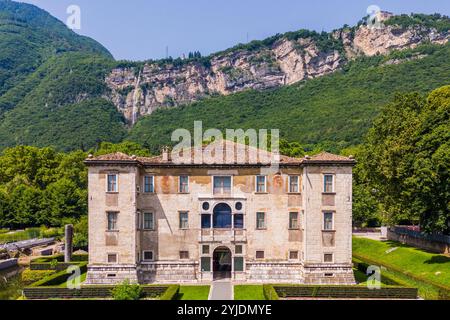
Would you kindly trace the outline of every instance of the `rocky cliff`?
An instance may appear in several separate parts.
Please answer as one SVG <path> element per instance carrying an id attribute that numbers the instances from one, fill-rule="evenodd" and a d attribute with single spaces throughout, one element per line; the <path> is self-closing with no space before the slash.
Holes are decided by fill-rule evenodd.
<path id="1" fill-rule="evenodd" d="M 109 98 L 132 126 L 141 116 L 149 114 L 162 107 L 171 107 L 195 101 L 211 95 L 225 95 L 249 89 L 262 90 L 291 84 L 301 81 L 329 74 L 339 69 L 350 60 L 360 56 L 372 56 L 378 54 L 386 54 L 394 50 L 413 48 L 422 43 L 446 44 L 449 38 L 449 30 L 440 31 L 429 26 L 415 25 L 404 27 L 397 25 L 383 25 L 378 28 L 362 24 L 357 27 L 340 29 L 328 34 L 302 31 L 275 36 L 270 39 L 239 46 L 221 53 L 215 54 L 207 58 L 182 60 L 158 61 L 147 62 L 142 66 L 132 66 L 113 69 L 105 80 L 111 91 Z M 381 21 L 389 20 L 392 15 L 384 13 Z"/>

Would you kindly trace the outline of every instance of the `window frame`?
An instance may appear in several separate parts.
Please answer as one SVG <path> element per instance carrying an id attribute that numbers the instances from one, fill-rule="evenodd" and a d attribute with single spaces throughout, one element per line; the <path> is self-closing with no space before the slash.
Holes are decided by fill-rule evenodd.
<path id="1" fill-rule="evenodd" d="M 232 257 L 233 265 L 233 271 L 237 273 L 241 273 L 246 272 L 245 257 L 243 256 L 234 256 Z M 237 259 L 242 260 L 242 270 L 236 270 L 236 261 Z"/>
<path id="2" fill-rule="evenodd" d="M 301 229 L 300 222 L 300 213 L 297 211 L 290 211 L 289 214 L 289 230 L 299 230 Z M 291 216 L 293 215 L 294 213 L 296 216 L 296 222 L 297 226 L 293 228 Z"/>
<path id="3" fill-rule="evenodd" d="M 143 263 L 150 262 L 154 262 L 155 260 L 154 251 L 152 250 L 143 250 L 142 253 L 142 261 Z M 152 257 L 152 259 L 145 259 L 145 254 L 147 253 L 151 253 Z"/>
<path id="4" fill-rule="evenodd" d="M 179 252 L 179 256 L 180 260 L 188 260 L 190 259 L 190 255 L 188 250 L 180 250 Z M 182 255 L 182 253 L 187 253 L 187 258 L 183 258 Z"/>
<path id="5" fill-rule="evenodd" d="M 331 173 L 326 173 L 324 174 L 323 175 L 323 193 L 326 194 L 333 194 L 335 193 L 335 189 L 336 175 Z M 327 177 L 331 177 L 332 178 L 331 191 L 327 191 Z"/>
<path id="6" fill-rule="evenodd" d="M 190 192 L 190 182 L 189 175 L 180 175 L 178 180 L 179 180 L 178 192 L 181 194 L 189 194 Z M 182 184 L 182 178 L 186 178 L 187 180 L 185 184 Z M 183 191 L 182 187 L 185 186 L 186 186 L 186 191 Z"/>
<path id="7" fill-rule="evenodd" d="M 299 261 L 300 259 L 300 254 L 299 250 L 289 250 L 289 261 Z M 292 258 L 292 256 L 290 256 L 294 253 L 296 253 L 297 257 L 298 258 Z"/>
<path id="8" fill-rule="evenodd" d="M 119 193 L 119 174 L 117 173 L 107 173 L 106 176 L 106 193 L 111 194 Z M 109 187 L 110 187 L 109 178 L 110 176 L 114 176 L 115 178 L 115 190 L 111 190 L 110 192 Z"/>
<path id="9" fill-rule="evenodd" d="M 256 212 L 256 228 L 254 229 L 259 230 L 267 230 L 267 223 L 266 216 L 266 212 L 265 212 L 259 211 L 261 212 Z M 264 220 L 263 218 L 264 226 L 262 227 L 260 227 L 258 223 L 259 221 L 258 216 L 259 218 L 259 214 L 260 216 L 262 213 Z"/>
<path id="10" fill-rule="evenodd" d="M 269 178 L 265 175 L 259 175 L 255 176 L 255 193 L 258 194 L 267 194 L 267 178 Z M 259 186 L 258 179 L 260 178 L 264 178 L 264 191 L 259 191 Z"/>
<path id="11" fill-rule="evenodd" d="M 230 196 L 233 192 L 233 184 L 234 180 L 232 175 L 213 175 L 212 177 L 212 181 L 211 185 L 212 189 L 212 194 L 215 195 L 226 195 L 230 194 Z M 225 188 L 223 186 L 225 184 L 222 184 L 221 190 L 222 188 L 222 192 L 220 193 L 216 193 L 215 180 L 217 178 L 230 178 L 230 189 L 229 193 L 224 192 L 225 190 Z"/>
<path id="12" fill-rule="evenodd" d="M 265 258 L 265 251 L 263 250 L 256 250 L 255 255 L 255 259 L 258 260 L 264 260 Z M 262 259 L 261 256 L 259 259 L 258 257 L 258 253 L 262 253 Z"/>
<path id="13" fill-rule="evenodd" d="M 301 180 L 299 175 L 289 175 L 288 180 L 288 193 L 293 194 L 299 194 L 301 193 L 300 184 L 300 180 Z M 297 178 L 297 191 L 292 191 L 291 186 L 292 188 L 292 178 Z"/>
<path id="14" fill-rule="evenodd" d="M 154 194 L 155 192 L 155 176 L 153 175 L 144 175 L 143 180 L 143 193 L 146 194 Z M 152 189 L 151 191 L 147 191 L 146 189 L 147 183 L 146 185 L 146 180 L 147 178 L 151 178 L 152 184 L 151 182 Z"/>
<path id="15" fill-rule="evenodd" d="M 213 227 L 212 218 L 212 214 L 206 213 L 202 213 L 200 219 L 201 220 L 200 223 L 201 230 L 211 230 Z M 209 218 L 209 227 L 204 227 L 203 223 L 204 221 L 203 219 L 207 217 L 208 216 Z"/>
<path id="16" fill-rule="evenodd" d="M 189 211 L 178 211 L 179 215 L 179 229 L 182 230 L 188 230 L 189 228 Z M 183 222 L 182 218 L 183 215 L 186 215 L 186 221 L 183 221 L 186 222 L 187 226 L 183 226 Z"/>
<path id="17" fill-rule="evenodd" d="M 117 253 L 110 252 L 106 254 L 106 260 L 108 265 L 117 264 L 119 264 L 119 254 Z M 109 262 L 109 257 L 111 256 L 115 256 L 115 262 Z"/>
<path id="18" fill-rule="evenodd" d="M 236 230 L 244 230 L 245 228 L 245 215 L 241 213 L 235 213 L 237 214 L 233 214 L 233 229 Z M 242 226 L 240 227 L 236 227 L 236 217 L 238 216 L 242 218 Z"/>
<path id="19" fill-rule="evenodd" d="M 106 227 L 107 232 L 117 232 L 119 231 L 118 224 L 118 220 L 119 212 L 117 211 L 108 211 L 107 210 L 106 215 L 107 229 Z M 110 228 L 110 218 L 109 220 L 110 215 L 115 215 L 114 224 L 114 228 Z"/>
<path id="20" fill-rule="evenodd" d="M 335 263 L 335 260 L 334 253 L 324 253 L 323 256 L 323 263 L 331 264 Z M 331 256 L 331 261 L 326 261 L 326 256 Z"/>
<path id="21" fill-rule="evenodd" d="M 212 272 L 212 258 L 209 256 L 204 256 L 200 257 L 200 272 Z M 204 270 L 203 267 L 203 263 L 204 261 L 208 261 L 208 269 L 210 270 Z"/>
<path id="22" fill-rule="evenodd" d="M 323 211 L 323 231 L 328 232 L 336 231 L 335 230 L 335 212 L 333 211 Z M 328 229 L 327 226 L 327 222 L 326 215 L 327 215 L 330 214 L 331 216 L 331 229 Z"/>
<path id="23" fill-rule="evenodd" d="M 211 253 L 210 254 L 211 250 L 211 246 L 209 245 L 204 245 L 203 243 L 202 247 L 202 251 L 201 249 L 202 255 L 203 256 L 209 256 Z M 207 249 L 205 252 L 206 247 Z"/>
<path id="24" fill-rule="evenodd" d="M 147 231 L 154 231 L 155 229 L 155 216 L 154 212 L 143 212 L 142 215 L 142 230 Z M 146 218 L 145 220 L 146 215 L 151 215 L 152 217 L 152 223 L 151 228 L 146 228 L 145 222 L 146 224 Z"/>

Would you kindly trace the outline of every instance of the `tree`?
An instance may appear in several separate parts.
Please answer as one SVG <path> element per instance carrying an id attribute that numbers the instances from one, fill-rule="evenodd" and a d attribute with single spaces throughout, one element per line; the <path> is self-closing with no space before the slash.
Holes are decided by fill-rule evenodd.
<path id="1" fill-rule="evenodd" d="M 140 285 L 136 284 L 130 284 L 130 280 L 124 280 L 122 283 L 116 286 L 112 289 L 112 295 L 114 300 L 139 300 L 142 295 L 142 289 Z"/>
<path id="2" fill-rule="evenodd" d="M 373 127 L 369 132 L 359 159 L 361 163 L 360 172 L 362 184 L 371 189 L 388 221 L 393 224 L 401 222 L 407 222 L 421 225 L 422 229 L 428 233 L 439 232 L 450 234 L 450 205 L 448 201 L 450 197 L 449 175 L 450 159 L 450 85 L 434 91 L 426 98 L 418 94 L 399 95 L 393 103 L 387 105 L 375 121 Z"/>
<path id="3" fill-rule="evenodd" d="M 124 141 L 124 142 L 117 144 L 106 142 L 101 143 L 99 149 L 95 152 L 91 152 L 97 155 L 102 155 L 112 153 L 121 152 L 129 155 L 144 156 L 150 156 L 150 150 L 144 147 L 138 143 L 128 141 Z"/>

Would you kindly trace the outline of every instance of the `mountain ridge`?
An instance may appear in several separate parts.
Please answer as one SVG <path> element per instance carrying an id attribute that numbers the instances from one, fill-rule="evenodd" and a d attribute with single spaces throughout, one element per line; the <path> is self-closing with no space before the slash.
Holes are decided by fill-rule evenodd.
<path id="1" fill-rule="evenodd" d="M 247 44 L 242 44 L 206 57 L 194 57 L 190 59 L 171 59 L 124 64 L 124 66 L 113 69 L 106 79 L 107 84 L 111 91 L 110 99 L 127 120 L 132 127 L 140 117 L 151 114 L 159 108 L 172 107 L 194 102 L 209 96 L 220 95 L 227 95 L 250 89 L 262 90 L 275 88 L 330 74 L 340 69 L 350 61 L 361 56 L 385 55 L 393 51 L 413 48 L 422 43 L 446 44 L 449 39 L 450 19 L 444 16 L 434 15 L 397 16 L 384 12 L 379 17 L 380 23 L 387 23 L 380 28 L 376 28 L 360 23 L 354 27 L 344 27 L 329 33 L 304 30 L 279 34 L 261 41 L 253 41 Z"/>
<path id="2" fill-rule="evenodd" d="M 283 137 L 309 145 L 324 142 L 328 151 L 340 150 L 359 141 L 385 98 L 393 94 L 394 89 L 426 91 L 450 83 L 448 42 L 450 18 L 439 15 L 390 16 L 384 12 L 385 27 L 379 30 L 370 30 L 364 24 L 338 29 L 330 33 L 320 33 L 304 30 L 277 35 L 264 40 L 240 45 L 204 58 L 196 52 L 187 60 L 175 59 L 142 62 L 116 61 L 100 47 L 91 47 L 83 41 L 82 49 L 76 46 L 50 55 L 24 71 L 0 97 L 0 148 L 18 145 L 52 146 L 59 150 L 87 149 L 99 145 L 102 141 L 119 142 L 127 139 L 147 144 L 154 151 L 169 140 L 172 128 L 189 127 L 191 117 L 204 118 L 208 126 L 222 128 L 265 128 L 269 126 L 281 128 Z M 350 77 L 370 82 L 378 90 L 374 93 L 366 86 L 359 87 Z M 279 52 L 279 57 L 286 57 L 285 65 L 273 60 L 274 51 Z M 347 88 L 334 81 L 344 75 Z M 295 99 L 310 101 L 311 106 L 300 103 Z M 372 96 L 378 100 L 370 103 L 365 96 Z M 114 72 L 119 73 L 118 82 L 114 84 Z M 324 130 L 320 125 L 321 121 L 331 127 Z M 274 121 L 273 117 L 284 119 L 283 123 Z M 206 82 L 211 80 L 213 84 L 211 89 Z M 302 128 L 297 125 L 308 121 Z M 0 0 L 0 4 L 13 2 Z M 326 91 L 333 99 L 323 95 Z M 410 71 L 404 65 L 413 66 Z M 334 88 L 341 88 L 338 94 Z M 215 67 L 215 75 L 210 72 Z"/>

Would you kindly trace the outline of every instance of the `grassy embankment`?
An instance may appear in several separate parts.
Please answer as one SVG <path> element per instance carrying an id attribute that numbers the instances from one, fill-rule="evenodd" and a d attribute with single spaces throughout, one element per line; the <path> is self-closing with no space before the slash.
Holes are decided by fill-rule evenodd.
<path id="1" fill-rule="evenodd" d="M 353 243 L 353 253 L 355 258 L 363 261 L 369 264 L 382 266 L 382 278 L 384 276 L 395 281 L 400 285 L 417 287 L 419 290 L 419 295 L 425 299 L 438 299 L 441 291 L 441 296 L 444 289 L 450 290 L 450 258 L 444 255 L 431 253 L 393 241 L 382 242 L 361 238 L 354 238 Z M 356 273 L 357 280 L 363 280 L 363 274 Z"/>

